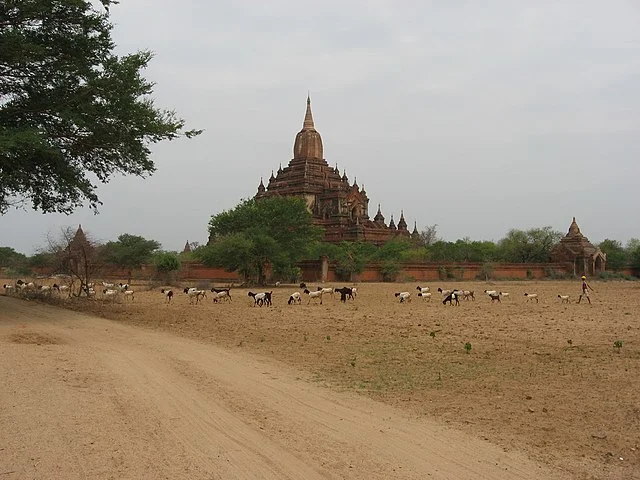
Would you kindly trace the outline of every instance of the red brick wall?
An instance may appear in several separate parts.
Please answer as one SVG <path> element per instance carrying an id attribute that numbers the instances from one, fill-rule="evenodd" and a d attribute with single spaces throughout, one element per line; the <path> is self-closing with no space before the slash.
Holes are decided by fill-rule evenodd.
<path id="1" fill-rule="evenodd" d="M 483 269 L 484 264 L 480 263 L 449 264 L 431 263 L 406 263 L 401 265 L 401 270 L 397 277 L 399 281 L 410 279 L 417 281 L 428 281 L 439 280 L 441 276 L 441 268 L 445 268 L 455 279 L 466 280 L 475 280 Z M 514 279 L 543 278 L 548 270 L 552 269 L 559 274 L 567 273 L 565 266 L 558 264 L 493 264 L 492 278 Z M 321 262 L 317 261 L 306 261 L 299 264 L 302 270 L 302 277 L 304 281 L 321 281 Z M 363 272 L 354 276 L 353 280 L 363 282 L 380 282 L 384 280 L 379 264 L 372 263 L 368 265 Z M 335 270 L 335 264 L 330 263 L 328 272 L 325 281 L 333 282 L 338 279 Z"/>

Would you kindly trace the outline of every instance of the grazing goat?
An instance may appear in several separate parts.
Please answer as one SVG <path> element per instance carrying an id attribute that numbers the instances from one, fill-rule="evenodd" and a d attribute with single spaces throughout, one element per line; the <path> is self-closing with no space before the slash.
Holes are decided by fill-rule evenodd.
<path id="1" fill-rule="evenodd" d="M 426 300 L 430 301 L 432 296 L 432 293 L 428 292 L 420 292 L 419 291 L 418 296 L 423 298 L 423 300 L 428 301 Z"/>
<path id="2" fill-rule="evenodd" d="M 299 288 L 303 289 L 307 288 L 306 283 L 304 282 L 300 282 L 299 287 Z"/>
<path id="3" fill-rule="evenodd" d="M 103 281 L 102 283 L 103 287 L 110 289 L 114 289 L 112 288 L 116 285 L 113 283 L 108 283 Z"/>
<path id="4" fill-rule="evenodd" d="M 458 292 L 463 296 L 464 300 L 468 300 L 470 299 L 474 301 L 475 301 L 474 291 L 463 290 L 463 291 Z"/>
<path id="5" fill-rule="evenodd" d="M 396 296 L 395 297 L 399 298 L 400 303 L 409 302 L 411 301 L 411 293 L 406 291 L 404 292 L 398 292 L 394 294 Z"/>
<path id="6" fill-rule="evenodd" d="M 215 292 L 215 293 L 213 297 L 213 302 L 216 303 L 222 302 L 223 300 L 231 302 L 230 290 L 228 289 L 217 289 L 213 288 L 212 287 L 211 292 Z"/>
<path id="7" fill-rule="evenodd" d="M 268 306 L 272 305 L 271 296 L 273 292 L 266 292 L 254 293 L 250 291 L 247 296 L 254 298 L 254 306 L 258 305 L 258 306 L 262 307 L 264 305 Z"/>
<path id="8" fill-rule="evenodd" d="M 570 301 L 570 295 L 558 295 L 558 299 L 559 297 L 561 299 L 561 303 L 569 303 Z"/>
<path id="9" fill-rule="evenodd" d="M 511 295 L 507 292 L 499 292 L 499 295 L 504 298 L 507 298 Z"/>
<path id="10" fill-rule="evenodd" d="M 294 292 L 294 293 L 290 295 L 288 302 L 289 305 L 296 304 L 301 304 L 301 294 L 298 292 Z"/>
<path id="11" fill-rule="evenodd" d="M 318 292 L 319 291 L 321 290 L 323 293 L 324 294 L 328 294 L 332 296 L 333 299 L 334 293 L 334 289 L 329 287 L 324 287 L 326 288 L 321 287 L 317 287 Z"/>
<path id="12" fill-rule="evenodd" d="M 9 294 L 13 292 L 11 291 L 14 291 L 14 287 L 13 285 L 5 284 L 4 283 L 3 287 L 5 290 L 5 294 Z"/>
<path id="13" fill-rule="evenodd" d="M 450 306 L 452 306 L 454 301 L 455 301 L 456 306 L 459 306 L 459 292 L 456 290 L 454 290 L 445 297 L 442 303 L 443 303 L 444 306 L 448 302 Z"/>
<path id="14" fill-rule="evenodd" d="M 170 303 L 172 299 L 174 294 L 172 290 L 170 289 L 162 289 L 161 292 L 162 293 L 165 295 L 165 303 Z"/>
<path id="15" fill-rule="evenodd" d="M 496 294 L 500 293 L 495 290 L 484 290 L 484 293 L 490 296 L 490 295 L 495 294 Z"/>
<path id="16" fill-rule="evenodd" d="M 536 303 L 539 303 L 538 294 L 532 293 L 533 294 L 528 293 L 524 293 L 524 296 L 527 297 L 527 302 L 528 302 L 533 299 L 535 299 Z"/>
<path id="17" fill-rule="evenodd" d="M 133 300 L 134 302 L 134 291 L 132 290 L 126 290 L 122 293 L 125 295 L 125 299 L 126 299 L 130 298 L 132 302 Z"/>
<path id="18" fill-rule="evenodd" d="M 228 297 L 228 300 L 231 301 L 230 288 L 221 288 L 219 289 L 214 287 L 214 288 L 211 289 L 211 292 L 218 293 L 226 292 Z"/>
<path id="19" fill-rule="evenodd" d="M 127 284 L 119 283 L 119 287 L 122 292 L 129 290 L 129 284 Z"/>
<path id="20" fill-rule="evenodd" d="M 109 289 L 104 289 L 102 293 L 103 293 L 104 297 L 113 299 L 114 300 L 120 292 L 119 290 Z M 89 296 L 89 293 L 86 294 Z"/>
<path id="21" fill-rule="evenodd" d="M 194 297 L 196 301 L 195 303 L 198 304 L 201 298 L 206 298 L 206 291 L 204 290 L 199 290 L 193 287 L 189 288 L 185 287 L 183 292 L 189 296 L 189 303 L 193 303 Z"/>
<path id="22" fill-rule="evenodd" d="M 499 303 L 501 303 L 500 294 L 498 293 L 492 293 L 488 295 L 491 299 L 492 304 L 493 303 L 497 301 Z"/>
<path id="23" fill-rule="evenodd" d="M 423 287 L 417 286 L 416 288 L 419 292 L 420 293 L 428 293 L 430 291 L 430 287 Z"/>
<path id="24" fill-rule="evenodd" d="M 306 288 L 303 292 L 309 296 L 308 304 L 310 303 L 313 298 L 314 301 L 319 299 L 321 305 L 323 302 L 323 295 L 324 291 L 321 289 L 317 291 L 313 292 L 312 292 L 307 289 Z"/>
<path id="25" fill-rule="evenodd" d="M 342 302 L 346 302 L 347 298 L 348 297 L 349 297 L 353 299 L 353 289 L 349 287 L 344 287 L 340 288 L 335 288 L 334 291 L 340 293 L 341 296 L 340 299 Z"/>
<path id="26" fill-rule="evenodd" d="M 448 290 L 443 290 L 442 288 L 438 288 L 437 291 L 442 294 L 441 295 L 446 297 L 447 296 L 453 292 L 455 290 L 446 289 Z"/>
<path id="27" fill-rule="evenodd" d="M 357 295 L 357 287 L 353 287 L 351 288 L 352 292 L 352 297 L 354 300 Z"/>

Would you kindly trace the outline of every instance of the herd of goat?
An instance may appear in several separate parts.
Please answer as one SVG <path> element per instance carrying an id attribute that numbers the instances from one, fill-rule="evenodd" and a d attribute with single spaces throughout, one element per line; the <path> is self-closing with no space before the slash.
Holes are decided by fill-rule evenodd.
<path id="1" fill-rule="evenodd" d="M 357 287 L 347 287 L 335 288 L 318 286 L 316 290 L 310 290 L 303 281 L 299 286 L 303 293 L 296 291 L 289 295 L 288 301 L 289 305 L 301 304 L 304 295 L 308 298 L 307 305 L 312 302 L 323 303 L 323 298 L 328 295 L 334 298 L 334 293 L 340 293 L 340 301 L 354 300 L 357 295 Z M 36 283 L 19 280 L 14 284 L 3 284 L 5 294 L 37 292 L 50 295 L 54 292 L 71 294 L 70 286 L 55 283 L 51 285 L 36 285 Z M 100 285 L 103 298 L 108 299 L 118 298 L 122 295 L 125 299 L 133 301 L 135 293 L 128 284 L 121 283 L 117 284 L 102 281 Z M 438 288 L 437 290 L 442 299 L 442 303 L 459 306 L 461 300 L 476 301 L 475 292 L 470 290 L 456 289 L 445 290 Z M 247 295 L 253 299 L 253 306 L 271 306 L 273 291 L 254 292 L 249 291 Z M 188 296 L 189 303 L 197 304 L 207 298 L 207 290 L 190 287 L 185 287 L 182 292 Z M 231 302 L 231 288 L 211 288 L 209 292 L 213 299 L 213 303 Z M 484 294 L 488 296 L 492 303 L 498 303 L 510 297 L 510 293 L 493 290 L 484 290 Z M 429 287 L 416 286 L 417 296 L 426 301 L 430 301 L 432 297 Z M 401 304 L 411 302 L 412 293 L 408 291 L 394 293 Z M 95 297 L 97 284 L 90 283 L 82 287 L 88 297 Z M 164 287 L 160 292 L 164 295 L 166 303 L 171 303 L 174 296 L 174 291 Z M 538 293 L 524 293 L 527 302 L 539 302 Z M 570 295 L 557 295 L 562 303 L 569 303 Z"/>

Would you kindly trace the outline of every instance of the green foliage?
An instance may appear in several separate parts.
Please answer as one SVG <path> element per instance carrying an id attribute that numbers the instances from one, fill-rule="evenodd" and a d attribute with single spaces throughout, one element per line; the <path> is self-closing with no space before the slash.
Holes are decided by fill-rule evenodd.
<path id="1" fill-rule="evenodd" d="M 629 240 L 626 248 L 629 262 L 630 266 L 636 270 L 640 270 L 640 239 L 634 239 Z"/>
<path id="2" fill-rule="evenodd" d="M 26 266 L 27 262 L 27 258 L 24 254 L 17 252 L 11 247 L 0 247 L 0 267 L 10 268 L 14 270 Z"/>
<path id="3" fill-rule="evenodd" d="M 152 99 L 153 83 L 144 79 L 141 74 L 153 56 L 149 51 L 143 51 L 118 57 L 114 51 L 108 7 L 116 2 L 101 0 L 102 5 L 88 0 L 59 1 L 37 0 L 6 0 L 0 3 L 0 145 L 0 213 L 5 212 L 9 206 L 29 201 L 36 210 L 68 213 L 86 203 L 95 210 L 101 203 L 97 195 L 95 181 L 106 183 L 116 173 L 143 176 L 153 173 L 155 166 L 150 157 L 149 145 L 164 140 L 196 135 L 199 131 L 183 132 L 184 122 L 171 111 L 157 109 Z"/>
<path id="4" fill-rule="evenodd" d="M 51 268 L 56 267 L 59 263 L 57 256 L 52 252 L 39 252 L 28 258 L 28 265 L 33 268 Z"/>
<path id="5" fill-rule="evenodd" d="M 472 348 L 472 344 L 468 342 L 466 344 L 465 342 L 464 348 L 467 354 L 469 354 Z"/>
<path id="6" fill-rule="evenodd" d="M 260 283 L 264 283 L 266 266 L 271 266 L 274 277 L 288 279 L 299 274 L 295 264 L 302 259 L 307 258 L 318 249 L 317 245 L 322 235 L 322 230 L 312 224 L 312 218 L 303 199 L 291 197 L 274 197 L 260 200 L 245 200 L 231 210 L 225 211 L 212 217 L 209 223 L 209 230 L 212 241 L 210 245 L 196 249 L 193 255 L 207 265 L 223 267 L 229 271 L 238 271 L 247 279 L 255 279 Z"/>
<path id="7" fill-rule="evenodd" d="M 102 257 L 105 262 L 117 265 L 128 270 L 130 277 L 132 269 L 140 267 L 142 264 L 150 261 L 154 252 L 160 248 L 160 243 L 154 240 L 148 240 L 143 237 L 129 234 L 121 234 L 115 242 L 109 242 L 105 244 L 101 251 Z"/>
<path id="8" fill-rule="evenodd" d="M 607 255 L 606 266 L 607 270 L 616 271 L 624 269 L 627 265 L 628 261 L 628 256 L 620 241 L 614 240 L 606 239 L 597 246 Z"/>
<path id="9" fill-rule="evenodd" d="M 514 229 L 510 230 L 505 238 L 499 242 L 500 256 L 503 261 L 517 263 L 545 263 L 550 261 L 550 250 L 562 237 L 562 232 L 554 231 L 551 227 L 547 226 L 548 227 L 536 228 L 525 231 Z"/>
<path id="10" fill-rule="evenodd" d="M 492 263 L 486 262 L 488 263 L 483 263 L 476 277 L 480 280 L 488 281 L 488 280 L 493 278 L 494 277 L 495 265 Z"/>
<path id="11" fill-rule="evenodd" d="M 180 269 L 180 261 L 178 255 L 174 252 L 161 251 L 154 254 L 153 259 L 153 263 L 157 271 L 166 274 Z"/>
<path id="12" fill-rule="evenodd" d="M 613 345 L 616 349 L 618 354 L 623 346 L 623 341 L 621 340 L 616 340 Z"/>
<path id="13" fill-rule="evenodd" d="M 401 270 L 401 265 L 397 261 L 393 260 L 385 260 L 381 262 L 380 269 L 382 276 L 384 282 L 394 282 Z"/>

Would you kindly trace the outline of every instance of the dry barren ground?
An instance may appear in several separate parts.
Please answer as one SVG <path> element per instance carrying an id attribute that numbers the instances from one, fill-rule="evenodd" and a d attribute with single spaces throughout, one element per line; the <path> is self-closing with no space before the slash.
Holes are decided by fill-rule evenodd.
<path id="1" fill-rule="evenodd" d="M 476 300 L 445 308 L 436 298 L 426 303 L 416 296 L 415 284 L 361 284 L 357 299 L 346 304 L 326 297 L 323 305 L 290 306 L 285 303 L 293 287 L 274 288 L 274 307 L 252 307 L 244 289 L 232 290 L 232 303 L 192 305 L 178 289 L 172 305 L 165 305 L 162 293 L 137 285 L 135 302 L 65 302 L 68 307 L 117 321 L 116 325 L 71 315 L 52 308 L 14 301 L 0 306 L 2 380 L 27 400 L 42 386 L 66 378 L 52 358 L 94 365 L 93 374 L 79 379 L 68 373 L 81 392 L 110 398 L 105 411 L 95 413 L 110 433 L 86 449 L 103 456 L 105 472 L 117 461 L 126 466 L 141 454 L 121 451 L 130 440 L 144 452 L 157 446 L 166 460 L 152 467 L 174 479 L 178 468 L 185 478 L 252 478 L 251 469 L 271 478 L 387 478 L 553 478 L 533 465 L 547 465 L 563 478 L 586 479 L 640 478 L 640 283 L 594 282 L 593 304 L 576 304 L 579 282 L 510 282 L 501 284 L 440 284 L 476 290 Z M 202 438 L 190 439 L 188 450 L 180 434 L 202 427 L 202 434 L 218 437 L 198 423 L 218 407 L 229 410 L 227 443 L 239 435 L 230 451 L 249 449 L 253 454 L 231 459 L 232 465 L 246 463 L 246 471 L 197 476 L 183 465 L 191 465 L 199 475 L 222 466 L 203 462 L 208 452 Z M 25 415 L 32 415 L 30 436 L 38 433 L 39 424 L 56 431 L 84 421 L 75 409 L 55 425 L 36 404 L 7 415 L 3 389 L 0 439 L 6 434 L 5 425 L 19 425 Z M 433 422 L 467 434 L 438 443 L 441 433 L 432 434 Z M 494 305 L 481 292 L 488 287 L 510 292 L 510 298 Z M 286 395 L 280 399 L 266 385 L 271 375 L 286 383 Z M 117 434 L 140 417 L 150 423 L 136 428 L 133 440 Z M 411 304 L 399 304 L 392 293 L 403 290 L 415 292 Z M 402 442 L 380 434 L 393 427 L 405 433 Z M 135 470 L 111 471 L 113 478 L 139 478 Z M 176 438 L 182 442 L 169 461 L 165 449 Z M 539 293 L 540 303 L 525 303 L 524 291 Z M 183 424 L 177 410 L 197 408 Z M 90 398 L 68 399 L 86 409 L 91 406 Z M 503 457 L 479 449 L 499 444 Z M 557 294 L 573 294 L 572 304 L 561 304 Z M 192 341 L 148 330 L 163 330 L 199 341 Z M 151 447 L 144 447 L 146 433 L 156 434 Z M 171 409 L 175 409 L 177 434 L 171 430 Z M 21 313 L 15 317 L 1 313 L 9 306 Z M 429 450 L 440 444 L 449 450 L 430 455 Z M 29 440 L 18 436 L 10 452 Z M 265 471 L 264 457 L 276 458 Z M 364 397 L 390 405 L 389 411 Z M 244 380 L 243 386 L 233 386 L 237 376 Z M 481 461 L 472 470 L 466 460 Z M 11 361 L 25 354 L 25 364 Z M 158 410 L 166 416 L 150 415 L 150 409 Z M 75 450 L 78 465 L 85 455 Z M 521 451 L 534 463 L 517 457 Z M 620 349 L 613 348 L 615 340 L 623 341 Z M 215 405 L 201 404 L 211 396 Z M 148 396 L 167 400 L 153 403 Z M 32 352 L 43 356 L 40 365 Z M 273 450 L 261 449 L 264 440 Z M 118 454 L 108 453 L 115 443 Z M 131 330 L 126 324 L 145 327 Z"/>

